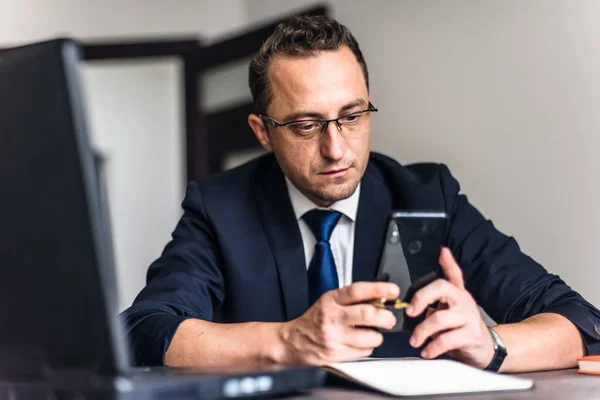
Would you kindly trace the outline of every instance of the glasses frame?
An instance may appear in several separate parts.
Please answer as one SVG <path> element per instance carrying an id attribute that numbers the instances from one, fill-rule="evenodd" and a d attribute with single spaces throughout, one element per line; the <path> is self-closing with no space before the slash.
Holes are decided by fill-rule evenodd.
<path id="1" fill-rule="evenodd" d="M 378 112 L 378 109 L 369 101 L 367 109 L 350 113 L 336 118 L 327 120 L 325 119 L 302 119 L 290 121 L 291 122 L 282 123 L 271 117 L 265 114 L 259 114 L 258 116 L 262 119 L 264 123 L 268 123 L 276 128 L 285 127 L 292 124 L 304 122 L 317 122 L 323 124 L 323 128 L 321 132 L 316 136 L 307 139 L 299 138 L 296 140 L 303 140 L 318 139 L 327 131 L 328 127 L 331 122 L 335 122 L 337 128 L 341 133 L 343 125 L 340 121 L 341 119 L 360 114 L 370 112 Z"/>

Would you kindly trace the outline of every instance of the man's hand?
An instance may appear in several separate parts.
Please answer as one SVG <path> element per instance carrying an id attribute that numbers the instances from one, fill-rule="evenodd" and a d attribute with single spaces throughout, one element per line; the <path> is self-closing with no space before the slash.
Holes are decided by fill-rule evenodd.
<path id="1" fill-rule="evenodd" d="M 440 257 L 440 263 L 447 279 L 439 279 L 416 292 L 406 312 L 411 317 L 415 317 L 427 311 L 429 305 L 439 301 L 440 305 L 436 310 L 428 314 L 424 321 L 415 328 L 409 343 L 414 347 L 421 347 L 429 337 L 432 340 L 421 353 L 422 358 L 435 358 L 442 354 L 447 353 L 452 357 L 470 365 L 480 368 L 484 368 L 490 363 L 494 353 L 494 346 L 492 338 L 482 319 L 475 301 L 469 292 L 465 289 L 462 272 L 448 248 L 443 248 Z"/>
<path id="2" fill-rule="evenodd" d="M 368 356 L 383 342 L 382 334 L 368 327 L 390 329 L 396 324 L 395 316 L 388 310 L 379 308 L 370 304 L 359 304 L 369 301 L 383 298 L 394 299 L 399 296 L 399 288 L 395 284 L 379 282 L 358 282 L 344 288 L 327 292 L 304 314 L 295 320 L 282 324 L 279 335 L 283 344 L 283 355 L 279 361 L 288 364 L 301 364 L 322 365 L 334 362 L 340 362 Z"/>

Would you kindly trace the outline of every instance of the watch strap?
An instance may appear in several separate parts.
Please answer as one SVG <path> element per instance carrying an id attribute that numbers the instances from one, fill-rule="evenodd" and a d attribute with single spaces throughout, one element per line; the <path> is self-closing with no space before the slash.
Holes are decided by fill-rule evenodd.
<path id="1" fill-rule="evenodd" d="M 506 349 L 502 341 L 497 332 L 491 328 L 489 326 L 488 329 L 489 331 L 494 343 L 494 354 L 490 364 L 483 370 L 495 372 L 498 372 L 507 354 Z"/>

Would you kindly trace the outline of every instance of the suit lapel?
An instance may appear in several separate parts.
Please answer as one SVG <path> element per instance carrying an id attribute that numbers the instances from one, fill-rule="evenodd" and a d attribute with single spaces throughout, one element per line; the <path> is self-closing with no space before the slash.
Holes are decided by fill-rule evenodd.
<path id="1" fill-rule="evenodd" d="M 258 192 L 258 207 L 265 232 L 270 243 L 279 277 L 280 284 L 282 289 L 287 319 L 292 320 L 304 313 L 308 307 L 308 286 L 306 265 L 301 235 L 285 183 L 284 175 L 274 158 L 266 172 L 265 178 Z"/>
<path id="2" fill-rule="evenodd" d="M 362 281 L 371 281 L 375 279 L 384 243 L 388 218 L 392 207 L 391 194 L 370 164 L 361 182 L 361 189 L 355 229 L 355 238 L 353 260 L 353 282 Z"/>

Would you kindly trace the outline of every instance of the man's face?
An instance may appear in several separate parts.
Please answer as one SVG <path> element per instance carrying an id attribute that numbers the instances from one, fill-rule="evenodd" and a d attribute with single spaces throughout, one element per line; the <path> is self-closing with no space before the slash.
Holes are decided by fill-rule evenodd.
<path id="1" fill-rule="evenodd" d="M 302 119 L 332 119 L 369 108 L 369 96 L 362 70 L 351 50 L 345 47 L 335 51 L 324 51 L 313 57 L 304 58 L 276 57 L 271 64 L 269 71 L 269 81 L 273 97 L 267 111 L 269 116 L 282 123 Z M 268 132 L 259 117 L 251 115 L 249 122 L 261 144 L 268 150 L 272 150 L 283 172 L 297 188 L 316 204 L 326 206 L 353 194 L 365 171 L 370 152 L 370 129 L 357 133 L 349 133 L 344 127 L 340 133 L 334 122 L 330 123 L 326 131 L 321 137 L 308 140 L 295 140 L 284 127 L 274 127 L 268 124 Z"/>

